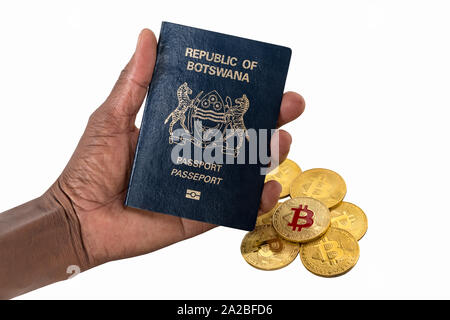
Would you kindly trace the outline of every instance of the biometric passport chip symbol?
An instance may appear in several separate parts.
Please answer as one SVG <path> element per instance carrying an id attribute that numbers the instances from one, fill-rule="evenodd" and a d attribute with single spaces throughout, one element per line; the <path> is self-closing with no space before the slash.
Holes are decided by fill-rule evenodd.
<path id="1" fill-rule="evenodd" d="M 201 192 L 196 190 L 188 189 L 187 188 L 185 197 L 189 199 L 198 200 L 200 200 Z"/>
<path id="2" fill-rule="evenodd" d="M 192 91 L 185 81 L 177 90 L 178 105 L 168 116 L 163 123 L 166 124 L 171 119 L 169 126 L 169 143 L 184 144 L 186 140 L 199 147 L 205 148 L 210 145 L 215 146 L 215 142 L 210 140 L 212 131 L 207 132 L 210 129 L 221 131 L 223 142 L 222 153 L 231 155 L 237 157 L 243 144 L 244 136 L 249 141 L 249 136 L 244 121 L 244 115 L 249 108 L 250 104 L 249 100 L 245 94 L 235 100 L 235 104 L 233 105 L 231 98 L 227 96 L 225 102 L 217 91 L 214 90 L 202 96 L 203 91 L 199 92 L 192 100 L 190 97 Z M 187 135 L 182 137 L 174 135 L 174 127 L 178 122 Z M 233 139 L 237 136 L 237 146 L 230 147 L 227 141 Z M 194 121 L 201 121 L 200 132 Z"/>
<path id="3" fill-rule="evenodd" d="M 291 208 L 294 212 L 293 218 L 291 222 L 287 226 L 291 226 L 293 231 L 297 231 L 296 230 L 300 232 L 303 228 L 307 228 L 312 226 L 314 222 L 313 218 L 314 214 L 314 212 L 313 211 L 308 209 L 308 205 L 303 206 L 301 205 L 297 208 Z M 306 220 L 304 224 L 298 224 L 298 223 L 299 218 L 300 219 Z M 306 212 L 306 216 L 300 216 L 301 211 L 302 212 Z"/>

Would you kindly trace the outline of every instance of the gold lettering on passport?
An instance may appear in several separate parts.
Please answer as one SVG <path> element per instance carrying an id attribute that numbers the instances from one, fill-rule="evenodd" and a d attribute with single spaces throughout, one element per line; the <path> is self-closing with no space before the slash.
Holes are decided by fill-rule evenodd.
<path id="1" fill-rule="evenodd" d="M 200 173 L 187 170 L 177 169 L 179 168 L 173 168 L 170 175 L 173 176 L 184 179 L 203 182 L 203 183 L 210 184 L 219 185 L 224 178 L 217 177 L 213 175 Z M 222 165 L 218 164 L 205 162 L 182 157 L 178 157 L 176 165 L 182 165 L 195 168 L 198 168 L 214 172 L 218 172 L 222 169 Z"/>
<path id="2" fill-rule="evenodd" d="M 177 164 L 182 164 L 190 167 L 197 168 L 218 172 L 220 172 L 221 169 L 223 165 L 222 164 L 210 163 L 202 161 L 190 159 L 191 158 L 178 157 L 177 160 Z"/>
<path id="3" fill-rule="evenodd" d="M 196 62 L 191 60 L 187 61 L 186 69 L 190 71 L 221 77 L 248 83 L 250 82 L 249 75 L 247 72 L 233 69 L 239 65 L 244 69 L 249 70 L 254 70 L 257 66 L 259 62 L 246 59 L 239 63 L 238 57 L 228 56 L 218 53 L 210 52 L 203 50 L 191 48 L 187 47 L 185 51 L 185 57 L 202 61 L 209 62 L 209 63 Z M 223 65 L 228 67 L 222 67 L 209 64 L 210 63 L 214 63 Z"/>
<path id="4" fill-rule="evenodd" d="M 193 122 L 199 120 L 208 123 L 202 127 L 202 131 L 212 128 L 222 131 L 222 138 L 225 143 L 222 149 L 222 154 L 229 154 L 237 158 L 240 149 L 243 145 L 244 137 L 249 140 L 248 134 L 243 117 L 251 104 L 245 94 L 235 100 L 233 105 L 231 98 L 226 96 L 225 102 L 218 92 L 214 90 L 202 96 L 203 90 L 192 100 L 189 96 L 193 92 L 184 82 L 177 90 L 178 106 L 168 115 L 163 124 L 167 124 L 171 119 L 169 126 L 169 144 L 185 143 L 185 139 L 198 147 L 204 148 L 209 144 L 198 140 L 194 134 Z M 185 56 L 189 58 L 186 65 L 186 70 L 195 72 L 250 83 L 248 70 L 252 71 L 258 66 L 258 62 L 250 59 L 245 59 L 241 61 L 236 57 L 208 51 L 186 47 Z M 177 168 L 173 168 L 170 173 L 171 176 L 211 184 L 219 185 L 223 179 L 212 174 L 206 174 Z M 206 170 L 211 173 L 220 172 L 222 165 L 182 157 L 178 157 L 176 165 L 181 165 Z M 187 138 L 175 137 L 173 133 L 174 126 L 178 123 L 185 132 L 191 135 Z M 230 148 L 226 143 L 227 139 L 234 139 L 237 135 L 237 145 Z M 233 133 L 226 133 L 228 128 Z M 244 70 L 236 70 L 240 67 Z"/>

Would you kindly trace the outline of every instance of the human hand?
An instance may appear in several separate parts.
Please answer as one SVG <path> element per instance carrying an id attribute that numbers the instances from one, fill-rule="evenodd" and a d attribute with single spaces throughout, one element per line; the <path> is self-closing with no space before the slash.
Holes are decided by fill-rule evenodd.
<path id="1" fill-rule="evenodd" d="M 130 61 L 121 73 L 119 78 L 108 98 L 91 116 L 84 133 L 73 155 L 61 175 L 48 192 L 55 197 L 67 197 L 72 207 L 70 211 L 79 222 L 83 244 L 91 267 L 109 261 L 144 254 L 194 236 L 211 229 L 214 225 L 168 215 L 125 207 L 124 202 L 126 194 L 139 132 L 135 124 L 135 118 L 144 100 L 153 72 L 156 56 L 156 38 L 150 30 L 144 29 L 140 34 L 136 50 Z M 277 126 L 279 127 L 297 118 L 304 110 L 304 99 L 293 91 L 284 94 Z M 282 188 L 276 181 L 270 181 L 264 185 L 259 212 L 268 212 L 277 202 Z M 279 162 L 283 161 L 288 155 L 292 137 L 285 131 L 279 129 Z"/>

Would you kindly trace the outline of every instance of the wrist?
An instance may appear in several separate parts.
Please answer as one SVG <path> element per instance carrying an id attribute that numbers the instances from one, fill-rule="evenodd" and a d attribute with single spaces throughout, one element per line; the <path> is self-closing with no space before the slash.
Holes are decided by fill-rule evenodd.
<path id="1" fill-rule="evenodd" d="M 91 267 L 88 256 L 84 248 L 77 216 L 70 204 L 69 200 L 56 184 L 40 197 L 0 214 L 0 298 L 11 298 L 49 284 L 66 279 L 71 275 L 70 269 L 83 271 Z"/>
<path id="2" fill-rule="evenodd" d="M 94 266 L 91 258 L 88 253 L 83 237 L 82 228 L 79 217 L 71 199 L 61 186 L 58 179 L 40 198 L 44 202 L 48 204 L 48 208 L 55 213 L 55 218 L 58 222 L 57 223 L 66 236 L 64 246 L 60 246 L 65 252 L 69 254 L 70 260 L 76 260 L 82 272 Z"/>

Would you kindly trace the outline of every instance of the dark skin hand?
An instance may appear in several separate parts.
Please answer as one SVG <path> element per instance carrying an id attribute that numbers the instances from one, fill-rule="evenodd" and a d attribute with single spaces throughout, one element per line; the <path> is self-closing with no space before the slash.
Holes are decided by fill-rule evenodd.
<path id="1" fill-rule="evenodd" d="M 210 230 L 214 225 L 163 214 L 123 207 L 139 131 L 135 124 L 135 118 L 145 98 L 155 64 L 157 40 L 151 30 L 145 29 L 140 34 L 134 55 L 122 72 L 109 97 L 91 116 L 85 131 L 72 157 L 61 175 L 51 189 L 60 189 L 69 199 L 80 222 L 83 241 L 91 266 L 95 266 L 108 261 L 130 257 L 147 253 Z M 297 118 L 303 112 L 305 104 L 303 98 L 298 93 L 286 92 L 283 97 L 278 122 L 279 127 Z M 269 211 L 277 202 L 282 187 L 274 180 L 265 184 L 260 205 L 260 213 Z M 279 129 L 279 161 L 286 159 L 291 143 L 291 136 L 285 131 Z"/>

